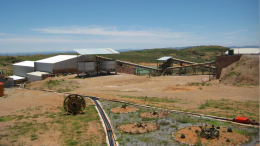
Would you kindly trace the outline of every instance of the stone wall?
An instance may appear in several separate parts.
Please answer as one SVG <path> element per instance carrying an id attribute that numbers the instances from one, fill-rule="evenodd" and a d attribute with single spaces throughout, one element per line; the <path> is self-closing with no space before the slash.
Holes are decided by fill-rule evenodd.
<path id="1" fill-rule="evenodd" d="M 134 67 L 125 67 L 117 66 L 117 72 L 120 73 L 132 74 L 136 75 L 136 68 Z"/>
<path id="2" fill-rule="evenodd" d="M 216 74 L 216 79 L 219 79 L 221 74 L 222 68 L 224 68 L 239 60 L 241 56 L 242 55 L 223 55 L 219 56 L 216 56 L 215 58 Z"/>

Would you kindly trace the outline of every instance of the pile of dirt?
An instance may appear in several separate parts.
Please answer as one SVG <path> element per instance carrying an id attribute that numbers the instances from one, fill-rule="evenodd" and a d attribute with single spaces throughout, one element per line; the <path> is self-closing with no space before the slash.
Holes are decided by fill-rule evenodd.
<path id="1" fill-rule="evenodd" d="M 239 61 L 235 62 L 229 66 L 225 68 L 223 68 L 221 74 L 220 79 L 220 83 L 233 84 L 238 84 L 236 83 L 243 84 L 259 84 L 259 56 L 257 55 L 242 55 Z"/>
<path id="2" fill-rule="evenodd" d="M 134 112 L 139 109 L 135 107 L 131 107 L 127 106 L 126 108 L 119 107 L 111 109 L 112 112 L 115 113 L 125 113 Z"/>
<path id="3" fill-rule="evenodd" d="M 160 117 L 158 118 L 165 117 L 166 117 L 170 114 L 166 112 L 145 112 L 147 113 L 143 113 L 139 116 L 147 118 L 157 118 Z"/>
<path id="4" fill-rule="evenodd" d="M 120 131 L 123 131 L 124 133 L 137 134 L 149 132 L 155 131 L 155 130 L 159 129 L 159 125 L 152 123 L 141 122 L 139 123 L 134 123 L 122 125 L 121 125 L 116 128 Z"/>
<path id="5" fill-rule="evenodd" d="M 220 135 L 219 138 L 211 139 L 200 138 L 202 146 L 203 145 L 205 144 L 210 145 L 240 145 L 245 142 L 249 141 L 249 137 L 246 136 L 233 129 L 231 130 L 234 132 L 227 132 L 227 128 L 225 127 L 220 127 L 219 132 Z M 195 131 L 198 130 L 198 131 L 202 130 L 198 127 L 200 126 L 188 126 L 190 127 L 186 127 L 179 130 L 173 134 L 176 141 L 181 142 L 182 142 L 193 145 L 197 142 L 198 144 L 199 138 Z M 180 138 L 182 133 L 183 134 L 185 135 L 185 138 Z M 230 142 L 225 141 L 229 138 Z"/>

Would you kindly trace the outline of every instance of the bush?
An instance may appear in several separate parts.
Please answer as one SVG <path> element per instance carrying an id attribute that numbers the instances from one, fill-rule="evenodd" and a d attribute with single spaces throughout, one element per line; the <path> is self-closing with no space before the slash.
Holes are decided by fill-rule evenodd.
<path id="1" fill-rule="evenodd" d="M 170 123 L 171 122 L 162 121 L 158 124 L 162 126 L 169 125 Z"/>

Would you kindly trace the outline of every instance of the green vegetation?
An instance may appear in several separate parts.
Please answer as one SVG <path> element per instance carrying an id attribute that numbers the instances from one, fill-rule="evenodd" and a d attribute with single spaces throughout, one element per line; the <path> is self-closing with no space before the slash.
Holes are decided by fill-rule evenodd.
<path id="1" fill-rule="evenodd" d="M 227 48 L 219 46 L 199 46 L 195 47 L 191 47 L 184 49 L 175 49 L 163 48 L 149 49 L 137 51 L 122 52 L 122 53 L 115 55 L 110 55 L 110 58 L 116 58 L 114 59 L 138 63 L 144 62 L 151 63 L 156 63 L 156 59 L 157 59 L 163 56 L 172 56 L 178 59 L 180 59 L 198 63 L 208 62 L 210 61 L 214 61 L 216 56 L 221 54 L 221 52 L 225 52 L 230 49 L 228 48 Z M 102 55 L 105 57 L 109 57 L 109 55 Z"/>
<path id="2" fill-rule="evenodd" d="M 156 102 L 154 103 L 158 102 L 169 103 L 177 102 L 178 99 L 173 99 L 166 97 L 162 98 L 156 97 L 144 97 L 132 96 L 128 96 L 118 95 L 119 97 L 124 98 L 138 99 L 143 101 L 152 102 Z"/>
<path id="3" fill-rule="evenodd" d="M 244 102 L 228 100 L 222 98 L 222 100 L 214 100 L 210 99 L 204 100 L 206 101 L 197 108 L 199 109 L 198 113 L 204 112 L 203 113 L 212 115 L 213 116 L 225 117 L 230 118 L 234 118 L 238 116 L 247 117 L 252 120 L 254 119 L 254 120 L 258 121 L 259 117 L 259 113 L 258 112 L 259 108 L 259 104 L 258 102 L 248 101 Z M 212 109 L 216 112 L 206 112 L 209 111 L 204 109 L 206 109 Z"/>
<path id="4" fill-rule="evenodd" d="M 161 121 L 159 124 L 159 125 L 164 126 L 171 124 L 169 123 L 171 122 Z"/>
<path id="5" fill-rule="evenodd" d="M 24 137 L 29 137 L 31 141 L 36 141 L 42 138 L 42 134 L 44 134 L 44 137 L 49 136 L 51 139 L 53 130 L 60 133 L 59 138 L 61 141 L 60 145 L 77 145 L 80 143 L 86 145 L 99 145 L 105 143 L 105 135 L 101 126 L 99 128 L 97 125 L 97 130 L 101 131 L 100 135 L 88 131 L 89 127 L 89 122 L 96 123 L 100 121 L 97 113 L 95 109 L 94 105 L 90 105 L 85 108 L 85 113 L 89 114 L 84 114 L 73 116 L 64 114 L 64 110 L 63 107 L 58 107 L 58 109 L 61 109 L 61 112 L 57 111 L 55 112 L 51 111 L 47 111 L 43 113 L 38 113 L 30 116 L 26 116 L 22 115 L 18 116 L 14 115 L 4 116 L 0 117 L 0 122 L 10 122 L 15 124 L 7 124 L 4 130 L 5 130 L 7 134 L 0 134 L 0 140 L 4 138 L 9 141 L 15 145 L 19 145 Z M 20 112 L 26 111 L 30 115 L 29 111 L 30 112 L 41 112 L 42 107 L 27 108 L 26 110 L 21 110 Z M 36 118 L 43 118 L 49 120 L 40 121 L 36 120 Z M 103 141 L 100 143 L 100 136 L 102 136 Z M 26 121 L 19 121 L 26 118 Z M 84 139 L 80 138 L 84 135 Z"/>
<path id="6" fill-rule="evenodd" d="M 229 77 L 235 76 L 233 75 L 239 76 L 242 74 L 238 72 L 230 72 L 232 73 L 228 74 L 228 78 Z"/>

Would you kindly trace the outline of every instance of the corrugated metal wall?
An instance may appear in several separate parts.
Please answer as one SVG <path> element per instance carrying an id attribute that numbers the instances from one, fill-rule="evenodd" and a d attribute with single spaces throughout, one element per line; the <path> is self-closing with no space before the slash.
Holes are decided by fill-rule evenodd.
<path id="1" fill-rule="evenodd" d="M 35 71 L 39 71 L 52 73 L 54 68 L 53 66 L 55 65 L 51 63 L 45 63 L 35 62 L 34 67 L 35 67 Z"/>
<path id="2" fill-rule="evenodd" d="M 63 69 L 68 69 L 77 68 L 77 58 L 74 58 L 70 59 L 56 63 L 55 63 L 53 67 L 55 67 L 52 69 L 56 70 Z"/>
<path id="3" fill-rule="evenodd" d="M 45 63 L 35 62 L 35 71 L 39 71 L 53 73 L 53 70 L 69 69 L 77 68 L 77 58 L 73 58 L 71 59 L 65 60 L 60 62 L 54 63 Z"/>
<path id="4" fill-rule="evenodd" d="M 17 65 L 13 65 L 13 75 L 22 76 L 22 77 L 26 77 L 26 74 L 30 72 L 33 72 L 34 71 L 34 67 L 22 66 Z"/>
<path id="5" fill-rule="evenodd" d="M 90 71 L 94 71 L 96 66 L 95 62 L 83 62 L 85 63 L 81 62 L 78 62 L 78 70 L 83 72 L 84 70 L 86 72 Z M 85 64 L 85 68 L 84 66 Z"/>
<path id="6" fill-rule="evenodd" d="M 117 68 L 116 67 L 116 61 L 101 61 L 100 64 L 100 69 L 103 70 L 109 70 Z"/>

